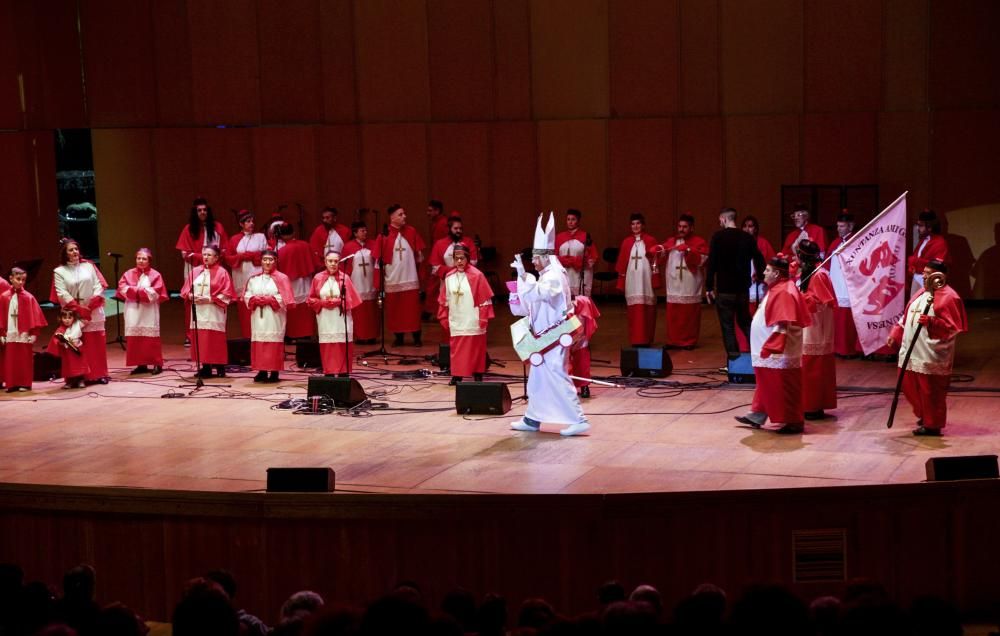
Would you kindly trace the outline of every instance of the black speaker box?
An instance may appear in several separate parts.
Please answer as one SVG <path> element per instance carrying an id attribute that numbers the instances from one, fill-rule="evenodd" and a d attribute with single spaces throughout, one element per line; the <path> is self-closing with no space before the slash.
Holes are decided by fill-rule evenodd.
<path id="1" fill-rule="evenodd" d="M 998 455 L 981 455 L 979 456 L 968 456 L 934 457 L 927 460 L 925 465 L 927 481 L 944 481 L 972 479 L 998 478 Z"/>
<path id="2" fill-rule="evenodd" d="M 227 339 L 228 365 L 249 366 L 251 363 L 251 340 L 248 338 L 240 338 L 236 339 Z"/>
<path id="3" fill-rule="evenodd" d="M 342 407 L 352 407 L 365 401 L 367 396 L 363 388 L 357 380 L 353 378 L 314 376 L 308 378 L 307 396 L 311 397 L 316 396 L 327 396 L 334 401 L 335 406 Z"/>
<path id="4" fill-rule="evenodd" d="M 266 492 L 333 492 L 335 488 L 335 473 L 333 469 L 328 467 L 311 467 L 307 468 L 284 467 L 280 468 L 266 468 L 267 477 Z"/>
<path id="5" fill-rule="evenodd" d="M 480 414 L 499 415 L 506 414 L 511 408 L 512 401 L 507 385 L 500 382 L 460 382 L 456 387 L 456 412 L 460 414 Z"/>
<path id="6" fill-rule="evenodd" d="M 450 370 L 450 344 L 439 344 L 437 358 L 437 366 L 443 371 Z"/>
<path id="7" fill-rule="evenodd" d="M 300 341 L 296 343 L 296 365 L 300 368 L 321 368 L 321 359 L 319 349 L 319 343 L 314 341 Z"/>
<path id="8" fill-rule="evenodd" d="M 59 356 L 53 355 L 47 352 L 35 352 L 33 355 L 33 382 L 47 382 L 61 377 L 61 360 Z"/>
<path id="9" fill-rule="evenodd" d="M 620 365 L 621 375 L 627 377 L 640 377 L 661 378 L 669 376 L 672 372 L 672 362 L 666 348 L 629 347 L 621 349 Z"/>

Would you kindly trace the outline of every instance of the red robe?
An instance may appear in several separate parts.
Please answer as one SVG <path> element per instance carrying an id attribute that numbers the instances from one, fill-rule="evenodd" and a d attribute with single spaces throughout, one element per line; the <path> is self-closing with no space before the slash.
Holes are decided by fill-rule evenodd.
<path id="1" fill-rule="evenodd" d="M 287 328 L 287 312 L 295 306 L 295 299 L 290 280 L 286 274 L 276 270 L 268 274 L 281 299 L 278 309 L 256 305 L 261 299 L 259 295 L 253 295 L 252 291 L 256 280 L 265 275 L 261 273 L 251 277 L 239 300 L 239 304 L 247 308 L 250 314 L 251 340 L 251 368 L 256 371 L 270 371 L 277 372 L 284 369 L 284 338 Z M 281 330 L 280 312 L 285 312 L 285 322 L 286 330 Z M 249 291 L 252 295 L 248 299 L 246 295 Z M 276 312 L 267 316 L 270 311 Z M 254 311 L 258 312 L 255 316 Z"/>
<path id="2" fill-rule="evenodd" d="M 814 272 L 808 282 L 808 289 L 801 294 L 810 312 L 812 324 L 804 329 L 802 363 L 803 400 L 802 405 L 804 413 L 837 408 L 836 377 L 836 364 L 833 352 L 833 311 L 837 303 L 832 281 L 826 270 L 821 268 Z"/>
<path id="3" fill-rule="evenodd" d="M 311 246 L 304 241 L 292 238 L 283 245 L 278 251 L 277 269 L 288 276 L 292 284 L 296 306 L 288 309 L 286 335 L 290 338 L 307 338 L 315 335 L 315 318 L 305 303 L 310 283 L 317 268 Z"/>
<path id="4" fill-rule="evenodd" d="M 824 231 L 822 227 L 811 223 L 807 223 L 804 229 L 807 234 L 809 239 L 819 245 L 821 256 L 827 255 L 827 244 Z M 794 228 L 786 238 L 782 248 L 782 253 L 791 259 L 795 256 L 794 246 L 797 242 L 802 232 L 799 228 Z"/>
<path id="5" fill-rule="evenodd" d="M 12 288 L 0 294 L 0 336 L 10 338 L 15 336 L 8 333 L 8 316 L 11 298 L 17 293 L 18 297 L 17 324 L 18 333 L 37 337 L 42 329 L 47 323 L 36 299 L 26 289 L 16 293 Z M 3 382 L 7 388 L 18 387 L 31 388 L 33 376 L 33 359 L 32 344 L 27 342 L 13 342 L 9 341 L 2 347 L 4 351 Z"/>
<path id="6" fill-rule="evenodd" d="M 428 258 L 420 264 L 419 273 L 425 295 L 423 311 L 436 316 L 438 304 L 438 294 L 440 283 L 444 275 L 437 276 L 432 273 L 432 265 Z M 449 233 L 448 215 L 441 213 L 434 216 L 431 222 L 430 237 L 427 245 L 434 247 L 437 242 L 448 237 Z"/>
<path id="7" fill-rule="evenodd" d="M 801 330 L 810 324 L 809 311 L 793 280 L 782 280 L 769 290 L 763 302 L 763 313 L 755 314 L 751 332 L 751 349 L 756 385 L 750 411 L 766 414 L 772 422 L 799 425 L 803 423 L 801 353 L 802 335 Z M 777 353 L 762 351 L 767 347 L 779 349 Z M 785 332 L 779 331 L 782 324 Z"/>
<path id="8" fill-rule="evenodd" d="M 323 263 L 325 256 L 325 249 L 329 236 L 330 229 L 321 223 L 311 234 L 308 242 L 313 253 L 315 261 L 318 267 L 323 267 Z M 337 233 L 345 245 L 350 241 L 352 237 L 350 229 L 345 225 L 338 223 L 332 229 Z"/>
<path id="9" fill-rule="evenodd" d="M 666 307 L 666 345 L 677 347 L 693 347 L 697 344 L 700 332 L 701 301 L 704 290 L 705 263 L 707 259 L 709 246 L 704 238 L 690 233 L 684 241 L 686 248 L 683 253 L 684 265 L 690 274 L 685 282 L 681 281 L 683 287 L 673 288 L 669 272 L 665 272 L 667 302 Z M 679 244 L 677 237 L 670 237 L 662 244 L 666 260 L 666 267 L 669 267 L 671 251 Z"/>
<path id="10" fill-rule="evenodd" d="M 420 332 L 421 306 L 419 296 L 419 277 L 411 281 L 407 281 L 395 289 L 390 281 L 386 280 L 385 307 L 386 330 L 395 333 Z M 416 260 L 413 264 L 414 271 L 418 272 L 417 267 L 421 260 L 420 255 L 425 247 L 424 242 L 413 226 L 406 225 L 399 229 L 389 225 L 389 236 L 379 236 L 374 243 L 372 250 L 373 257 L 377 262 L 380 258 L 385 265 L 392 265 L 396 256 L 394 248 L 397 237 L 401 234 L 409 244 Z M 376 289 L 380 289 L 382 284 L 381 275 L 376 274 L 375 281 Z"/>
<path id="11" fill-rule="evenodd" d="M 358 289 L 358 285 L 354 285 L 363 302 L 353 310 L 354 328 L 354 337 L 356 341 L 363 341 L 375 339 L 378 335 L 378 319 L 377 294 L 374 283 L 377 276 L 374 267 L 374 260 L 370 253 L 374 243 L 368 242 L 363 246 L 356 240 L 352 240 L 346 243 L 342 257 L 340 268 L 348 276 L 355 280 L 355 268 L 360 267 L 367 280 L 371 282 L 371 288 L 367 290 Z M 363 249 L 368 249 L 369 253 L 362 268 L 358 257 L 346 258 L 356 254 Z"/>
<path id="12" fill-rule="evenodd" d="M 229 304 L 238 298 L 229 275 L 223 267 L 216 265 L 210 269 L 210 286 L 208 291 L 212 296 L 212 304 L 217 309 L 212 312 L 218 318 L 210 322 L 199 318 L 197 338 L 192 338 L 191 347 L 191 361 L 199 361 L 204 365 L 225 365 L 228 361 L 228 355 L 226 331 L 226 312 Z M 204 271 L 204 266 L 199 266 L 194 269 L 190 278 L 186 279 L 181 291 L 181 297 L 190 302 L 193 295 L 191 287 L 193 281 L 197 281 Z M 191 328 L 190 333 L 194 334 L 194 320 L 189 317 Z"/>
<path id="13" fill-rule="evenodd" d="M 573 345 L 570 352 L 570 374 L 584 378 L 592 378 L 591 361 L 591 352 L 589 344 L 598 327 L 597 319 L 600 317 L 600 313 L 591 298 L 586 296 L 577 296 L 574 300 L 574 313 L 581 321 L 583 325 L 581 337 Z M 573 379 L 574 387 L 590 386 L 590 381 Z"/>
<path id="14" fill-rule="evenodd" d="M 471 265 L 466 268 L 464 274 L 471 292 L 471 304 L 478 312 L 478 325 L 467 325 L 462 329 L 451 330 L 451 303 L 455 302 L 455 298 L 449 298 L 448 285 L 458 279 L 459 273 L 456 269 L 449 272 L 439 290 L 437 317 L 445 333 L 449 336 L 450 350 L 450 368 L 453 376 L 467 377 L 486 372 L 487 322 L 495 316 L 492 301 L 493 293 L 486 278 L 478 269 Z"/>
<path id="15" fill-rule="evenodd" d="M 85 379 L 92 382 L 109 376 L 108 368 L 105 330 L 85 330 L 83 334 L 84 349 L 83 349 L 89 369 Z M 103 293 L 92 296 L 81 311 L 78 303 L 74 301 L 63 304 L 56 291 L 54 278 L 50 290 L 50 301 L 54 303 L 73 310 L 89 319 L 89 312 L 105 305 L 105 300 Z M 91 263 L 96 275 L 104 291 L 109 287 L 99 267 L 91 261 L 81 258 L 81 262 Z"/>
<path id="16" fill-rule="evenodd" d="M 83 344 L 78 345 L 79 353 L 64 345 L 61 340 L 57 338 L 57 334 L 65 334 L 68 328 L 61 324 L 54 333 L 46 349 L 49 354 L 60 357 L 61 363 L 61 376 L 66 380 L 78 378 L 82 378 L 89 373 L 89 367 L 86 361 Z"/>
<path id="17" fill-rule="evenodd" d="M 927 265 L 930 260 L 937 259 L 947 263 L 949 260 L 949 255 L 947 243 L 944 237 L 938 234 L 931 234 L 919 242 L 915 248 L 913 253 L 908 259 L 908 272 L 911 274 L 920 274 Z"/>
<path id="18" fill-rule="evenodd" d="M 201 253 L 205 245 L 205 235 L 204 228 L 200 228 L 196 238 L 192 238 L 189 230 L 189 226 L 185 224 L 175 245 L 176 249 L 182 252 L 192 252 L 191 257 L 185 261 L 193 266 L 198 266 L 202 265 L 202 258 Z M 215 231 L 218 241 L 217 245 L 222 253 L 224 254 L 229 243 L 229 238 L 221 223 L 217 221 L 215 223 Z"/>
<path id="19" fill-rule="evenodd" d="M 629 342 L 633 345 L 647 345 L 653 342 L 655 338 L 656 314 L 656 295 L 654 290 L 662 286 L 662 276 L 651 272 L 656 259 L 655 250 L 659 242 L 652 236 L 644 232 L 639 236 L 644 245 L 650 279 L 649 283 L 651 296 L 642 298 L 642 303 L 637 299 L 630 298 L 626 288 L 630 273 L 636 271 L 631 255 L 636 243 L 636 236 L 630 235 L 622 241 L 616 263 L 616 270 L 619 275 L 616 285 L 617 289 L 626 295 Z"/>
<path id="20" fill-rule="evenodd" d="M 124 309 L 126 325 L 126 366 L 148 365 L 163 366 L 162 342 L 158 326 L 147 325 L 148 317 L 143 315 L 150 313 L 148 309 L 144 310 L 143 307 L 155 307 L 158 315 L 158 306 L 168 300 L 168 294 L 161 275 L 156 269 L 148 268 L 142 272 L 139 268 L 131 268 L 124 273 L 118 283 L 116 296 L 126 302 Z M 147 277 L 150 287 L 158 296 L 151 302 L 147 293 L 137 293 L 139 279 L 144 273 Z M 133 310 L 138 314 L 137 324 L 130 328 L 129 323 Z"/>
<path id="21" fill-rule="evenodd" d="M 0 345 L 0 387 L 3 383 L 4 355 L 4 347 Z M 0 295 L 11 289 L 11 285 L 4 279 L 0 277 Z"/>
<path id="22" fill-rule="evenodd" d="M 307 300 L 306 306 L 315 316 L 322 366 L 325 374 L 343 374 L 351 372 L 353 357 L 353 312 L 362 302 L 354 287 L 350 277 L 339 271 L 335 274 L 340 295 L 336 306 L 325 306 L 326 299 L 321 295 L 330 275 L 325 269 L 313 278 Z"/>

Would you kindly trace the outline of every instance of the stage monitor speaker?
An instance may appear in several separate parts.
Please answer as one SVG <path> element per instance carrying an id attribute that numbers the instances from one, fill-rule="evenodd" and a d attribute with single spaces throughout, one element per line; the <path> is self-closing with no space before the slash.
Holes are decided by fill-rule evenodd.
<path id="1" fill-rule="evenodd" d="M 950 481 L 954 480 L 1000 478 L 998 470 L 998 455 L 981 455 L 979 456 L 966 456 L 934 457 L 927 460 L 925 465 L 927 481 Z"/>
<path id="2" fill-rule="evenodd" d="M 353 407 L 365 401 L 367 396 L 363 388 L 357 380 L 353 378 L 314 376 L 308 378 L 307 396 L 311 397 L 316 396 L 326 396 L 332 399 L 336 407 Z"/>
<path id="3" fill-rule="evenodd" d="M 236 339 L 227 339 L 228 365 L 249 366 L 251 363 L 251 340 L 248 338 L 240 338 Z"/>
<path id="4" fill-rule="evenodd" d="M 474 414 L 502 415 L 507 413 L 511 408 L 512 402 L 510 393 L 506 384 L 499 382 L 460 382 L 456 387 L 456 412 L 463 415 Z"/>
<path id="5" fill-rule="evenodd" d="M 440 370 L 445 371 L 450 370 L 450 344 L 439 344 L 436 362 Z"/>
<path id="6" fill-rule="evenodd" d="M 646 347 L 630 347 L 621 349 L 620 363 L 621 375 L 627 377 L 640 377 L 661 378 L 669 376 L 672 372 L 672 362 L 666 348 Z"/>
<path id="7" fill-rule="evenodd" d="M 300 341 L 296 343 L 296 365 L 300 368 L 321 368 L 321 361 L 319 349 L 319 343 L 315 341 Z"/>
<path id="8" fill-rule="evenodd" d="M 279 468 L 267 468 L 266 492 L 333 492 L 335 488 L 335 471 L 328 467 L 283 467 Z"/>
<path id="9" fill-rule="evenodd" d="M 752 360 L 749 353 L 741 353 L 739 358 L 728 360 L 727 368 L 728 382 L 736 384 L 755 384 L 755 376 L 752 365 Z"/>
<path id="10" fill-rule="evenodd" d="M 47 352 L 35 352 L 33 355 L 33 382 L 47 382 L 61 377 L 61 360 L 59 356 L 53 355 Z"/>

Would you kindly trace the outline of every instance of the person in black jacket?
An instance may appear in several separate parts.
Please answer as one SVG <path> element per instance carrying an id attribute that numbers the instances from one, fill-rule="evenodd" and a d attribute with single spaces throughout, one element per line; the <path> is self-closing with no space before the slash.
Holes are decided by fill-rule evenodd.
<path id="1" fill-rule="evenodd" d="M 764 261 L 753 236 L 736 227 L 737 210 L 725 207 L 719 215 L 720 230 L 713 235 L 710 242 L 705 284 L 707 300 L 715 303 L 719 319 L 724 344 L 729 361 L 739 357 L 740 352 L 735 333 L 734 320 L 749 341 L 751 319 L 748 308 L 748 298 L 750 263 L 753 262 L 756 273 L 764 270 Z"/>

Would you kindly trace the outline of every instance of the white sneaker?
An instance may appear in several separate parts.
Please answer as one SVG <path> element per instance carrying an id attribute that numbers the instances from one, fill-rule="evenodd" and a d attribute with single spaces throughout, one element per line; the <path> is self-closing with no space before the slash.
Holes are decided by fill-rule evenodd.
<path id="1" fill-rule="evenodd" d="M 561 430 L 559 435 L 566 436 L 574 436 L 583 434 L 590 430 L 590 424 L 586 421 L 581 421 Z"/>
<path id="2" fill-rule="evenodd" d="M 519 431 L 532 432 L 539 432 L 539 426 L 530 424 L 524 421 L 523 419 L 519 419 L 519 420 L 512 422 L 510 426 L 511 429 Z"/>

